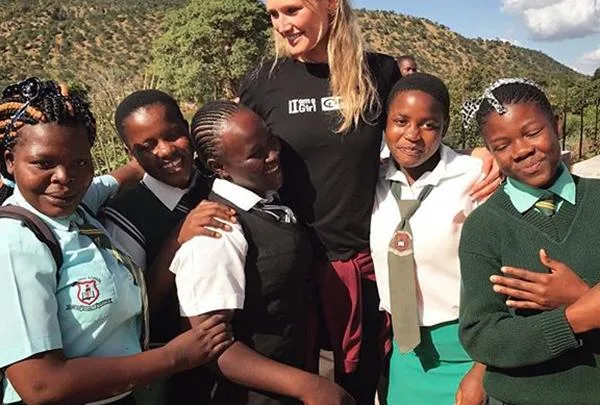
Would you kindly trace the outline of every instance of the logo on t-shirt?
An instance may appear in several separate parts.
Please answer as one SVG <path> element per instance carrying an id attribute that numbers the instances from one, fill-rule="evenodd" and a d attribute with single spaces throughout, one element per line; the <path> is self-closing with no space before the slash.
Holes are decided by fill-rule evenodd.
<path id="1" fill-rule="evenodd" d="M 289 114 L 292 115 L 306 113 L 312 113 L 317 112 L 317 106 L 316 99 L 312 98 L 307 99 L 294 99 L 288 101 L 289 110 Z"/>
<path id="2" fill-rule="evenodd" d="M 319 111 L 318 108 L 317 99 L 313 98 L 308 98 L 306 99 L 294 99 L 288 101 L 289 113 L 291 115 L 310 113 L 315 113 Z M 320 99 L 320 107 L 322 112 L 336 111 L 341 109 L 341 97 L 324 97 Z"/>
<path id="3" fill-rule="evenodd" d="M 321 99 L 321 105 L 322 111 L 326 112 L 329 111 L 336 111 L 341 109 L 341 97 L 326 97 Z"/>

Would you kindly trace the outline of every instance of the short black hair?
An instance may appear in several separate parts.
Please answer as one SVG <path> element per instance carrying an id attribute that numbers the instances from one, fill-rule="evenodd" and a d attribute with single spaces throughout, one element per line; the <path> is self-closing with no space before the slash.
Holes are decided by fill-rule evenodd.
<path id="1" fill-rule="evenodd" d="M 199 160 L 207 170 L 211 170 L 207 163 L 210 158 L 216 159 L 221 157 L 221 137 L 228 120 L 236 113 L 248 108 L 241 104 L 227 100 L 209 101 L 199 109 L 192 118 L 191 127 L 191 139 Z"/>
<path id="2" fill-rule="evenodd" d="M 122 141 L 127 145 L 125 137 L 125 121 L 134 112 L 141 108 L 157 104 L 164 106 L 167 110 L 171 117 L 182 122 L 187 128 L 188 124 L 184 117 L 176 100 L 170 95 L 162 91 L 154 89 L 147 89 L 133 92 L 123 99 L 117 107 L 115 114 L 115 125 L 118 134 Z"/>
<path id="3" fill-rule="evenodd" d="M 56 122 L 61 125 L 82 125 L 86 130 L 86 135 L 92 147 L 96 136 L 96 122 L 88 103 L 83 94 L 74 92 L 70 94 L 66 88 L 53 81 L 44 81 L 36 77 L 31 77 L 23 81 L 8 86 L 3 90 L 0 102 L 0 152 L 1 156 L 0 163 L 0 173 L 9 179 L 13 178 L 7 172 L 3 156 L 5 150 L 10 149 L 18 140 L 18 130 L 25 125 L 36 125 L 42 123 Z"/>
<path id="4" fill-rule="evenodd" d="M 441 106 L 444 117 L 446 130 L 448 129 L 448 125 L 450 118 L 450 97 L 448 89 L 442 80 L 435 76 L 430 74 L 419 72 L 415 72 L 414 74 L 402 77 L 395 84 L 390 91 L 386 105 L 386 110 L 389 110 L 390 105 L 396 96 L 400 93 L 408 91 L 421 91 L 428 94 L 438 101 Z"/>
<path id="5" fill-rule="evenodd" d="M 508 105 L 528 103 L 532 103 L 538 105 L 541 110 L 551 121 L 555 120 L 553 109 L 547 97 L 543 91 L 534 85 L 522 82 L 516 82 L 502 85 L 492 91 L 493 95 L 501 105 Z M 486 98 L 482 103 L 476 114 L 476 120 L 479 134 L 485 124 L 490 113 L 497 111 Z"/>

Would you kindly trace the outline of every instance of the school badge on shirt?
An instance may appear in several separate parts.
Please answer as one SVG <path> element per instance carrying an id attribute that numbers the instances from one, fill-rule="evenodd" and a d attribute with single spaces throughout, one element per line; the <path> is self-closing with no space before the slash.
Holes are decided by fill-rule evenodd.
<path id="1" fill-rule="evenodd" d="M 81 280 L 76 282 L 78 290 L 77 293 L 77 299 L 82 303 L 86 305 L 91 305 L 99 299 L 100 295 L 99 290 L 97 286 L 97 281 L 94 279 L 88 279 L 86 280 Z"/>
<path id="2" fill-rule="evenodd" d="M 398 256 L 406 256 L 412 254 L 412 249 L 413 243 L 411 234 L 405 231 L 396 231 L 390 243 L 389 247 L 389 251 L 394 254 Z"/>

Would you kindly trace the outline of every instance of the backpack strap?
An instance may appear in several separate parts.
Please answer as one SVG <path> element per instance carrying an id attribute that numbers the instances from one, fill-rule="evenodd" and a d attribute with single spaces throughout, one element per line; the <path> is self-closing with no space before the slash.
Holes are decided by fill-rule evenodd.
<path id="1" fill-rule="evenodd" d="M 63 259 L 62 251 L 56 237 L 48 225 L 40 218 L 37 215 L 26 209 L 15 205 L 8 205 L 0 207 L 0 218 L 9 218 L 21 221 L 22 225 L 31 230 L 37 238 L 49 248 L 56 264 L 57 272 L 57 278 L 58 276 L 58 270 L 62 267 Z"/>

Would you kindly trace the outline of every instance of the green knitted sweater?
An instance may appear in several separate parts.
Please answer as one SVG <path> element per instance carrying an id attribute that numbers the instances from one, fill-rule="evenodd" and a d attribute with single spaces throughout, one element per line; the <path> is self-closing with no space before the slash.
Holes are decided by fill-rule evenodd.
<path id="1" fill-rule="evenodd" d="M 550 256 L 567 264 L 592 286 L 600 281 L 600 180 L 583 179 L 573 176 L 576 183 L 576 205 L 565 202 L 551 219 L 531 210 L 521 215 L 515 208 L 506 194 L 501 188 L 485 203 L 473 212 L 464 224 L 459 251 L 463 285 L 460 308 L 460 339 L 472 359 L 487 365 L 484 385 L 490 396 L 512 405 L 600 405 L 600 330 L 575 336 L 566 320 L 564 307 L 549 311 L 513 310 L 504 305 L 507 297 L 494 292 L 489 277 L 494 274 L 501 274 L 500 269 L 503 265 L 519 267 L 539 272 L 548 272 L 539 261 L 539 248 L 545 248 Z"/>

